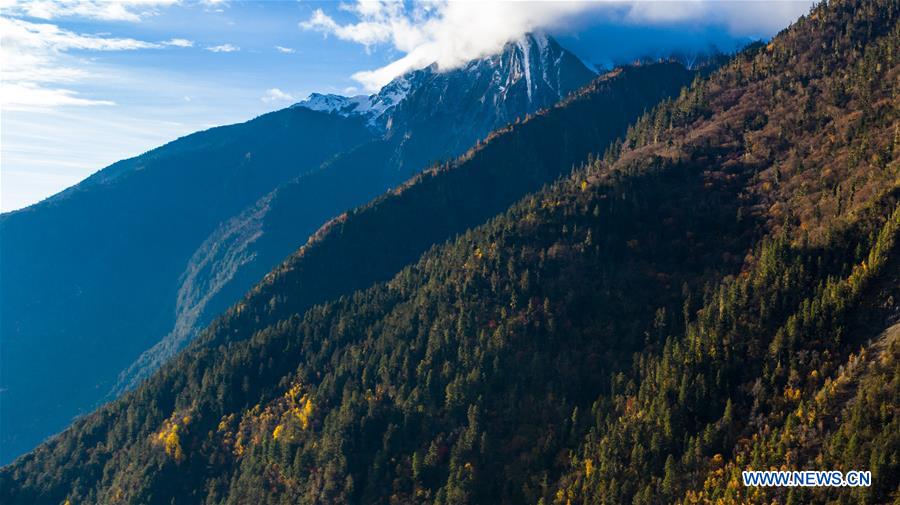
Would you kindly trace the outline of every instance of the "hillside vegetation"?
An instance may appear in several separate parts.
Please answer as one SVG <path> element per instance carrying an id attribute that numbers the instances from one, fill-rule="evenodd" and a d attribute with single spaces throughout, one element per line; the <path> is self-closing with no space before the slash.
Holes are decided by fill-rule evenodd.
<path id="1" fill-rule="evenodd" d="M 118 374 L 171 327 L 179 276 L 193 251 L 221 221 L 237 213 L 279 185 L 317 168 L 325 161 L 372 138 L 363 122 L 301 109 L 287 109 L 267 114 L 242 124 L 219 127 L 189 135 L 135 157 L 112 164 L 73 187 L 28 208 L 0 215 L 0 312 L 0 376 L 3 389 L 3 407 L 0 411 L 0 465 L 32 448 L 48 436 L 65 428 L 75 416 L 91 412 L 112 386 Z"/>
<path id="2" fill-rule="evenodd" d="M 521 200 L 487 223 L 430 250 L 389 280 L 293 314 L 277 312 L 283 299 L 298 295 L 289 260 L 190 349 L 132 393 L 77 422 L 71 429 L 0 471 L 0 500 L 4 503 L 539 503 L 888 503 L 900 499 L 900 451 L 897 323 L 900 318 L 900 130 L 897 119 L 899 6 L 891 0 L 847 0 L 822 4 L 767 44 L 757 44 L 639 119 L 622 140 L 566 177 Z M 869 469 L 872 488 L 744 488 L 739 481 L 741 469 Z M 356 248 L 371 248 L 392 237 L 342 237 Z M 383 202 L 415 193 L 416 184 Z M 348 230 L 355 216 L 332 224 Z"/>
<path id="3" fill-rule="evenodd" d="M 365 143 L 349 145 L 313 170 L 302 172 L 264 194 L 238 213 L 228 214 L 183 263 L 175 288 L 174 320 L 165 319 L 172 325 L 119 376 L 109 400 L 134 387 L 188 344 L 219 315 L 240 300 L 263 277 L 306 242 L 322 224 L 340 214 L 368 202 L 440 160 L 454 159 L 492 132 L 537 111 L 554 105 L 598 77 L 577 58 L 550 37 L 528 35 L 516 42 L 508 42 L 499 53 L 470 61 L 458 69 L 439 71 L 433 66 L 407 72 L 363 100 L 382 104 L 361 116 L 351 113 L 345 117 L 350 125 L 364 120 L 375 136 Z M 671 65 L 666 71 L 645 74 L 654 77 L 643 83 L 620 84 L 597 101 L 610 110 L 597 109 L 594 121 L 606 127 L 607 133 L 590 144 L 600 151 L 643 112 L 664 97 L 678 92 L 688 71 Z M 507 207 L 511 202 L 540 185 L 523 185 L 505 204 L 468 225 L 474 226 Z M 326 107 L 317 114 L 336 120 L 348 111 Z M 281 113 L 305 111 L 313 103 L 304 100 Z M 419 255 L 421 250 L 383 275 L 385 279 Z M 542 174 L 551 179 L 568 168 L 568 164 Z M 373 279 L 363 276 L 353 286 L 368 287 Z M 326 294 L 353 292 L 347 287 L 328 290 Z M 345 104 L 348 98 L 331 95 L 330 100 Z M 542 79 L 525 79 L 529 72 L 542 75 Z M 554 132 L 554 137 L 563 138 L 567 131 Z M 314 102 L 325 97 L 314 94 L 309 98 Z M 620 92 L 634 86 L 634 92 Z M 321 296 L 312 301 L 329 299 Z"/>

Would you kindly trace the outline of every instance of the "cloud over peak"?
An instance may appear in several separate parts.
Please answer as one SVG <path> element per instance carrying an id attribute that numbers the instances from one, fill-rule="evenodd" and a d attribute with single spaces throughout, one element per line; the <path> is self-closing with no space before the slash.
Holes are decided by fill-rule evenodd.
<path id="1" fill-rule="evenodd" d="M 301 29 L 316 31 L 366 46 L 389 45 L 404 56 L 378 69 L 358 72 L 352 76 L 368 90 L 376 90 L 401 73 L 435 63 L 442 69 L 454 68 L 470 60 L 499 52 L 505 43 L 516 39 L 531 31 L 565 29 L 571 30 L 572 26 L 585 24 L 586 17 L 630 24 L 667 24 L 676 23 L 715 24 L 723 26 L 736 35 L 767 36 L 786 26 L 809 8 L 810 0 L 764 2 L 725 2 L 696 0 L 674 1 L 561 1 L 507 2 L 499 1 L 414 3 L 360 0 L 356 5 L 341 4 L 340 9 L 355 18 L 352 22 L 340 23 L 320 8 L 299 25 Z"/>
<path id="2" fill-rule="evenodd" d="M 435 63 L 442 69 L 454 68 L 472 59 L 497 52 L 507 42 L 535 29 L 552 26 L 583 8 L 580 4 L 548 2 L 515 3 L 489 2 L 476 4 L 460 2 L 417 4 L 410 7 L 398 2 L 360 2 L 354 5 L 341 7 L 360 19 L 356 23 L 339 24 L 321 9 L 317 9 L 308 20 L 300 24 L 301 29 L 318 31 L 367 46 L 387 43 L 404 53 L 403 57 L 379 69 L 355 73 L 353 77 L 369 90 L 378 89 L 399 74 Z"/>

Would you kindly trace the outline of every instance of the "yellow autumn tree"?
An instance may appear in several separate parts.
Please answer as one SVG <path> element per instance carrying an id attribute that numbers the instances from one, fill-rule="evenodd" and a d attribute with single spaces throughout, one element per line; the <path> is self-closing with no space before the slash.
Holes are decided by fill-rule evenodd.
<path id="1" fill-rule="evenodd" d="M 180 427 L 176 423 L 165 437 L 165 453 L 174 459 L 179 463 L 183 458 L 183 453 L 178 432 Z"/>

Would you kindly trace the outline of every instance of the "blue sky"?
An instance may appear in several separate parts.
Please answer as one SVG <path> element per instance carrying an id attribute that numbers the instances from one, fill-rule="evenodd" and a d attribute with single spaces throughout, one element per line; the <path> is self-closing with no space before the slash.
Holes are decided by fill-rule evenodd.
<path id="1" fill-rule="evenodd" d="M 369 93 L 400 72 L 437 61 L 444 69 L 497 50 L 503 43 L 528 31 L 545 30 L 590 64 L 611 65 L 639 57 L 703 50 L 713 46 L 728 50 L 755 38 L 768 38 L 808 10 L 810 1 L 778 2 L 667 1 L 655 2 L 351 3 L 292 1 L 231 1 L 127 0 L 116 2 L 93 0 L 0 0 L 3 68 L 0 119 L 0 209 L 7 211 L 27 206 L 72 185 L 114 161 L 132 156 L 188 133 L 214 126 L 244 121 L 298 101 L 314 91 L 347 94 Z"/>

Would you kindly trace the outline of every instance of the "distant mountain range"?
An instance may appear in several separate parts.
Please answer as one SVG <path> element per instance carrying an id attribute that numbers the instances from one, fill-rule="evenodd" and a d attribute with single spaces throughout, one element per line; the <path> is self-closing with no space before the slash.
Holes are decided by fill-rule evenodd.
<path id="1" fill-rule="evenodd" d="M 0 388 L 0 451 L 3 463 L 67 425 L 75 416 L 87 412 L 108 393 L 121 371 L 172 329 L 177 302 L 178 280 L 195 250 L 220 223 L 299 174 L 315 171 L 324 161 L 373 138 L 364 123 L 302 109 L 289 109 L 265 115 L 245 124 L 216 128 L 185 137 L 134 158 L 115 163 L 75 186 L 36 205 L 0 216 L 0 314 Z"/>
<path id="2" fill-rule="evenodd" d="M 372 97 L 311 96 L 309 100 L 242 124 L 206 130 L 105 168 L 79 184 L 39 204 L 0 216 L 0 291 L 0 344 L 4 350 L 0 356 L 0 462 L 5 462 L 65 426 L 75 417 L 133 386 L 190 341 L 196 333 L 241 296 L 328 219 L 364 203 L 434 163 L 457 156 L 500 127 L 557 102 L 595 77 L 577 58 L 548 37 L 528 35 L 497 54 L 444 73 L 431 66 L 400 77 Z"/>

